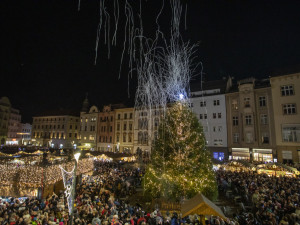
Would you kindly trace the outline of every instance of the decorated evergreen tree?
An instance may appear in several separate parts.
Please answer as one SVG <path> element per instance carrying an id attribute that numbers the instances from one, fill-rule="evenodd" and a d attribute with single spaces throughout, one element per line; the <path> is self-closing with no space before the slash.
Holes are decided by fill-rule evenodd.
<path id="1" fill-rule="evenodd" d="M 159 133 L 158 137 L 154 142 L 154 146 L 151 153 L 151 163 L 146 171 L 144 185 L 145 191 L 149 193 L 153 198 L 162 197 L 171 200 L 179 201 L 183 197 L 190 198 L 200 192 L 210 198 L 216 197 L 217 192 L 217 188 L 215 176 L 212 166 L 211 156 L 205 145 L 206 142 L 202 127 L 194 113 L 191 112 L 187 106 L 181 103 L 176 103 L 173 107 L 169 108 L 159 127 Z"/>

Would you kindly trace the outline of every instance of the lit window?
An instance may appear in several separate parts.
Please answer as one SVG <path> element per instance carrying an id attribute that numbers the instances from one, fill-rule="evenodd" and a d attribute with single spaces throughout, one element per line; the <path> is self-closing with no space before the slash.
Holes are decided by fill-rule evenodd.
<path id="1" fill-rule="evenodd" d="M 95 139 L 94 135 L 90 135 L 89 138 L 89 140 L 94 141 Z"/>

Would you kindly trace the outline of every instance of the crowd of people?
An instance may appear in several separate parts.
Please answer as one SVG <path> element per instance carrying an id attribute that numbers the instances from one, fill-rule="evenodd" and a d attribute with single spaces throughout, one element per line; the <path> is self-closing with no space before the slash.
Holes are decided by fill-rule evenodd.
<path id="1" fill-rule="evenodd" d="M 100 162 L 95 162 L 96 170 L 93 175 L 86 176 L 77 184 L 76 191 L 73 224 L 80 225 L 163 225 L 161 224 L 171 225 L 188 224 L 199 225 L 203 224 L 199 215 L 190 215 L 184 218 L 175 212 L 167 212 L 162 214 L 159 209 L 152 209 L 147 211 L 138 201 L 133 202 L 134 197 L 129 196 L 136 196 L 136 188 L 141 186 L 144 170 L 137 168 L 126 168 L 120 164 L 116 163 Z M 300 224 L 300 179 L 287 177 L 271 177 L 253 172 L 235 172 L 220 170 L 216 172 L 220 191 L 220 195 L 226 195 L 227 191 L 232 191 L 234 196 L 241 195 L 241 201 L 250 206 L 250 210 L 233 214 L 233 219 L 224 220 L 218 217 L 212 217 L 206 220 L 205 224 L 216 225 L 224 225 L 228 224 L 233 225 L 251 224 L 284 225 L 284 224 L 295 225 Z M 53 194 L 44 199 L 31 198 L 27 198 L 23 201 L 17 198 L 10 198 L 8 202 L 0 199 L 0 225 L 65 225 L 70 224 L 67 201 L 63 191 L 58 194 Z"/>
<path id="2" fill-rule="evenodd" d="M 249 205 L 250 207 L 248 212 L 241 212 L 235 215 L 233 218 L 241 223 L 250 224 L 283 225 L 285 224 L 294 225 L 300 224 L 300 179 L 291 177 L 281 177 L 269 176 L 265 174 L 258 174 L 252 171 L 246 172 L 236 172 L 220 170 L 217 173 L 219 188 L 224 194 L 229 191 L 233 191 L 233 196 L 241 196 L 241 202 Z"/>
<path id="3" fill-rule="evenodd" d="M 76 190 L 75 207 L 74 211 L 73 224 L 80 225 L 154 225 L 163 225 L 161 224 L 172 225 L 187 224 L 202 225 L 199 215 L 193 215 L 183 218 L 175 212 L 167 212 L 163 215 L 159 209 L 151 210 L 147 212 L 139 202 L 132 202 L 133 197 L 128 201 L 128 196 L 136 194 L 136 187 L 140 186 L 141 184 L 144 171 L 138 168 L 125 168 L 118 164 L 112 163 L 96 162 L 95 165 L 96 170 L 93 175 L 84 177 L 78 184 Z M 0 225 L 64 225 L 70 224 L 70 219 L 66 197 L 64 195 L 63 190 L 59 195 L 54 194 L 42 200 L 35 198 L 27 198 L 23 202 L 16 198 L 11 198 L 5 202 L 0 199 Z M 217 217 L 213 217 L 205 223 L 218 225 L 221 224 L 236 224 L 233 222 L 225 221 Z"/>

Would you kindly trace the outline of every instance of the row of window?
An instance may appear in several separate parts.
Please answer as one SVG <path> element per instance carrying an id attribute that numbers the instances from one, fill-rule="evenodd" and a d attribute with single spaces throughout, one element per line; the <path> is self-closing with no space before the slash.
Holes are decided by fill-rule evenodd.
<path id="1" fill-rule="evenodd" d="M 215 106 L 219 106 L 220 104 L 220 100 L 213 100 L 213 105 Z M 207 106 L 206 101 L 200 101 L 200 107 L 206 107 Z"/>
<path id="2" fill-rule="evenodd" d="M 22 137 L 21 135 L 22 139 L 31 139 L 31 135 L 22 135 Z"/>
<path id="3" fill-rule="evenodd" d="M 148 132 L 139 132 L 138 135 L 138 144 L 144 144 L 148 145 Z"/>
<path id="4" fill-rule="evenodd" d="M 36 138 L 46 138 L 61 139 L 65 139 L 65 135 L 62 131 L 62 133 L 56 132 L 58 133 L 52 133 L 44 132 L 46 133 L 40 132 L 33 132 L 33 136 Z M 73 138 L 71 137 L 77 138 L 77 133 L 69 133 L 69 138 Z"/>
<path id="5" fill-rule="evenodd" d="M 109 137 L 109 140 L 107 136 L 99 136 L 99 142 L 108 143 L 112 143 L 112 136 Z"/>
<path id="6" fill-rule="evenodd" d="M 268 115 L 266 114 L 261 114 L 260 117 L 260 121 L 261 125 L 267 125 L 268 123 Z M 253 122 L 252 115 L 246 115 L 245 118 L 245 124 L 248 125 L 252 125 Z M 233 126 L 238 126 L 239 122 L 239 118 L 237 116 L 233 116 L 232 118 Z"/>
<path id="7" fill-rule="evenodd" d="M 218 119 L 222 118 L 222 113 L 213 113 L 212 116 L 213 119 L 217 119 L 218 117 Z M 206 113 L 204 114 L 200 114 L 199 116 L 200 120 L 205 119 L 207 119 L 207 114 Z"/>
<path id="8" fill-rule="evenodd" d="M 50 125 L 49 126 L 47 125 L 40 125 L 42 126 L 38 125 L 34 125 L 34 129 L 41 129 L 39 128 L 44 129 L 64 129 L 65 127 L 63 123 L 60 127 L 60 124 L 56 125 L 52 125 L 54 126 Z M 77 129 L 77 125 L 73 126 L 74 125 L 69 125 L 69 129 L 73 129 L 73 127 L 76 131 Z"/>
<path id="9" fill-rule="evenodd" d="M 132 135 L 130 132 L 127 136 L 127 133 L 123 133 L 123 137 L 122 141 L 124 142 L 128 142 L 131 143 L 132 141 Z M 116 142 L 120 142 L 120 136 L 118 133 L 116 137 Z"/>
<path id="10" fill-rule="evenodd" d="M 22 129 L 22 132 L 31 132 L 31 129 Z"/>
<path id="11" fill-rule="evenodd" d="M 269 133 L 265 132 L 261 134 L 261 142 L 264 144 L 268 144 L 269 142 Z M 251 132 L 246 132 L 245 137 L 245 142 L 248 143 L 253 143 L 253 133 Z M 233 143 L 239 143 L 240 141 L 240 137 L 239 133 L 233 133 Z"/>
<path id="12" fill-rule="evenodd" d="M 90 120 L 90 122 L 95 122 L 97 120 L 96 117 L 91 117 Z M 88 118 L 82 118 L 81 116 L 81 122 L 86 121 L 84 122 L 88 122 Z"/>
<path id="13" fill-rule="evenodd" d="M 129 129 L 130 131 L 134 129 L 133 128 L 132 123 L 129 123 L 128 131 Z M 126 131 L 127 129 L 127 123 L 124 123 L 123 126 L 123 131 Z M 120 131 L 120 125 L 118 122 L 117 127 L 117 131 Z"/>
<path id="14" fill-rule="evenodd" d="M 38 118 L 40 119 L 36 118 L 35 118 L 34 122 L 38 122 L 39 120 L 39 122 L 44 121 L 65 121 L 65 120 L 64 116 L 63 118 L 49 118 L 51 119 L 45 118 Z M 73 121 L 73 118 L 70 118 L 70 121 Z M 75 119 L 76 122 L 78 122 L 78 119 Z"/>
<path id="15" fill-rule="evenodd" d="M 129 119 L 132 119 L 133 117 L 133 113 L 129 113 L 128 114 L 127 113 L 124 113 L 124 119 L 128 119 L 127 115 L 128 116 L 128 115 L 129 114 Z M 121 118 L 121 114 L 119 114 L 121 113 L 117 114 L 117 119 L 120 120 Z"/>
<path id="16" fill-rule="evenodd" d="M 112 126 L 107 127 L 109 126 L 101 126 L 101 129 L 100 127 L 101 132 L 106 132 L 107 131 L 112 132 Z M 116 127 L 120 127 L 120 125 L 118 124 L 119 126 Z M 109 129 L 108 130 L 108 128 L 109 128 Z"/>

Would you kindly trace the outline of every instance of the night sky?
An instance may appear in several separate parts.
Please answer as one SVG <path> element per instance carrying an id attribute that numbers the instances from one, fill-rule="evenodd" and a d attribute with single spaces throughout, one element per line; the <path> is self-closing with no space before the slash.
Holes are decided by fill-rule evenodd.
<path id="1" fill-rule="evenodd" d="M 20 1 L 0 0 L 1 34 L 1 58 L 0 65 L 1 83 L 0 96 L 7 96 L 14 107 L 21 110 L 23 122 L 30 122 L 33 116 L 49 110 L 66 109 L 79 110 L 87 92 L 91 103 L 101 107 L 105 104 L 122 102 L 129 104 L 133 102 L 136 79 L 135 75 L 130 81 L 129 91 L 132 97 L 128 99 L 128 64 L 123 65 L 121 79 L 118 79 L 120 58 L 124 37 L 123 32 L 124 18 L 121 13 L 120 29 L 118 34 L 117 47 L 112 47 L 111 59 L 107 59 L 107 48 L 104 44 L 103 37 L 99 48 L 97 65 L 94 65 L 96 32 L 99 21 L 99 0 L 81 0 L 81 10 L 77 11 L 78 1 L 72 0 L 24 0 Z M 272 70 L 299 65 L 300 53 L 300 1 L 235 1 L 231 0 L 219 1 L 184 0 L 188 7 L 187 20 L 187 30 L 182 29 L 181 33 L 184 40 L 199 44 L 197 58 L 203 65 L 204 78 L 208 80 L 219 79 L 223 76 L 233 76 L 236 80 L 251 76 L 259 78 L 268 77 Z M 161 0 L 149 0 L 143 3 L 143 15 L 144 29 L 147 35 L 152 36 L 156 29 L 155 18 L 161 6 Z M 166 33 L 170 23 L 169 7 L 166 7 L 159 22 Z"/>

